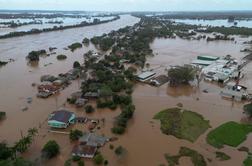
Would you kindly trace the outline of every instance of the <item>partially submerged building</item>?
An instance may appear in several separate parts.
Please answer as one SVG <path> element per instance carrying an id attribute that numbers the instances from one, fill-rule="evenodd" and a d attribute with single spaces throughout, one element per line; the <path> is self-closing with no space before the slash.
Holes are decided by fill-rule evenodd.
<path id="1" fill-rule="evenodd" d="M 75 115 L 74 113 L 67 110 L 61 109 L 63 110 L 59 110 L 54 112 L 49 115 L 48 124 L 48 126 L 55 128 L 66 128 L 70 125 L 75 123 Z"/>
<path id="2" fill-rule="evenodd" d="M 169 80 L 168 76 L 164 75 L 160 75 L 156 77 L 151 79 L 150 82 L 151 85 L 156 86 L 160 86 L 168 82 Z"/>
<path id="3" fill-rule="evenodd" d="M 230 83 L 232 82 L 228 83 L 225 87 L 220 93 L 221 96 L 225 98 L 233 99 L 237 101 L 240 101 L 244 99 L 248 99 L 249 95 L 247 91 L 247 88 L 243 86 L 239 85 L 235 84 L 237 83 Z"/>
<path id="4" fill-rule="evenodd" d="M 79 144 L 73 147 L 72 154 L 73 156 L 77 156 L 85 158 L 92 158 L 94 157 L 96 152 L 98 148 L 104 145 L 109 139 L 105 137 L 101 136 L 99 136 L 93 133 L 90 133 L 86 132 L 88 133 L 83 133 L 83 135 L 79 140 Z"/>
<path id="5" fill-rule="evenodd" d="M 156 75 L 156 73 L 148 71 L 146 72 L 144 72 L 138 75 L 137 77 L 139 81 L 144 82 L 152 78 Z"/>

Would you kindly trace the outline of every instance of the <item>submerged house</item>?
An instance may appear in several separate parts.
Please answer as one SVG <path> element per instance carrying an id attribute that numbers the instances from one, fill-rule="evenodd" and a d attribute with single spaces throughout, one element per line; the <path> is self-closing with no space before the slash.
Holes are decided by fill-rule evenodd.
<path id="1" fill-rule="evenodd" d="M 250 96 L 249 95 L 247 92 L 247 88 L 243 86 L 239 85 L 238 85 L 235 83 L 228 83 L 225 88 L 221 91 L 220 95 L 223 97 L 236 100 L 236 101 L 240 101 L 244 99 L 246 99 Z"/>
<path id="2" fill-rule="evenodd" d="M 94 157 L 97 150 L 97 147 L 87 145 L 81 146 L 79 145 L 75 145 L 73 148 L 72 152 L 72 156 L 77 156 L 85 158 L 92 158 Z"/>
<path id="3" fill-rule="evenodd" d="M 156 73 L 148 71 L 146 72 L 144 72 L 138 75 L 137 77 L 139 81 L 144 82 L 152 78 L 156 75 Z"/>
<path id="4" fill-rule="evenodd" d="M 97 134 L 85 132 L 81 138 L 79 140 L 79 145 L 74 146 L 72 151 L 72 155 L 75 156 L 77 156 L 85 158 L 93 158 L 98 148 L 104 145 L 109 139 L 105 137 L 96 135 Z"/>
<path id="5" fill-rule="evenodd" d="M 55 128 L 66 128 L 70 125 L 75 123 L 75 114 L 72 112 L 65 110 L 58 110 L 60 111 L 56 111 L 50 114 L 49 117 L 48 122 L 48 126 Z"/>
<path id="6" fill-rule="evenodd" d="M 164 75 L 160 75 L 156 77 L 151 79 L 150 82 L 151 85 L 156 86 L 157 86 L 157 87 L 162 85 L 168 82 L 169 80 L 168 76 Z"/>

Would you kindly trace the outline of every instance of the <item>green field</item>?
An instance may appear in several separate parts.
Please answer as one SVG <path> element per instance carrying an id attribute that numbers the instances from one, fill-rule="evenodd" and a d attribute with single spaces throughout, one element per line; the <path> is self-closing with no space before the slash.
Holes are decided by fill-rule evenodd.
<path id="1" fill-rule="evenodd" d="M 179 159 L 182 157 L 190 157 L 192 162 L 195 166 L 206 166 L 207 164 L 203 156 L 196 151 L 186 147 L 181 147 L 178 155 L 170 156 L 172 155 L 166 154 L 165 153 L 165 157 L 169 165 L 170 166 L 180 165 L 179 164 Z"/>
<path id="2" fill-rule="evenodd" d="M 223 124 L 217 128 L 209 132 L 207 136 L 207 142 L 211 145 L 217 148 L 222 148 L 224 144 L 225 145 L 228 145 L 234 147 L 236 147 L 246 140 L 247 136 L 251 131 L 252 133 L 252 125 L 241 124 L 234 122 L 228 122 L 224 124 Z"/>
<path id="3" fill-rule="evenodd" d="M 204 120 L 205 119 L 201 115 L 191 111 L 184 110 L 180 108 L 172 108 L 161 111 L 154 116 L 154 119 L 156 119 L 160 120 L 161 124 L 161 130 L 164 134 L 176 136 L 174 137 L 181 139 L 185 139 L 191 142 L 192 142 L 196 141 L 198 137 L 202 134 L 210 127 L 209 122 L 210 121 Z"/>
<path id="4" fill-rule="evenodd" d="M 243 165 L 244 166 L 252 166 L 252 154 L 250 153 L 248 153 L 248 155 L 246 159 L 244 160 Z"/>

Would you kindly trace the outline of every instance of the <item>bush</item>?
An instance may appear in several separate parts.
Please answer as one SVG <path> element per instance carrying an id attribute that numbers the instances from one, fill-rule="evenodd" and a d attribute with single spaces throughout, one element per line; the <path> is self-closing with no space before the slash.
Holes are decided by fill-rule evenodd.
<path id="1" fill-rule="evenodd" d="M 65 161 L 64 166 L 71 166 L 71 159 L 69 159 Z"/>
<path id="2" fill-rule="evenodd" d="M 36 51 L 32 51 L 28 54 L 27 59 L 31 61 L 39 61 L 39 56 L 43 54 L 46 54 L 46 50 L 40 50 Z"/>
<path id="3" fill-rule="evenodd" d="M 76 100 L 76 98 L 67 98 L 67 102 L 70 104 L 75 104 Z"/>
<path id="4" fill-rule="evenodd" d="M 6 112 L 0 112 L 0 120 L 4 119 L 6 116 Z"/>
<path id="5" fill-rule="evenodd" d="M 91 113 L 95 111 L 95 109 L 91 106 L 93 105 L 88 105 L 86 106 L 85 107 L 85 112 L 87 113 Z"/>
<path id="6" fill-rule="evenodd" d="M 84 38 L 82 42 L 84 44 L 89 44 L 89 39 L 88 38 Z"/>
<path id="7" fill-rule="evenodd" d="M 73 130 L 71 130 L 69 136 L 69 137 L 71 141 L 75 141 L 79 139 L 83 134 L 82 131 L 81 131 L 77 129 Z"/>
<path id="8" fill-rule="evenodd" d="M 70 48 L 72 52 L 73 51 L 77 49 L 82 47 L 82 44 L 77 42 L 75 43 L 74 43 L 68 46 L 69 50 Z"/>
<path id="9" fill-rule="evenodd" d="M 58 55 L 57 58 L 59 60 L 63 60 L 67 59 L 67 56 L 62 54 L 60 55 Z"/>
<path id="10" fill-rule="evenodd" d="M 75 69 L 76 68 L 80 68 L 81 66 L 79 62 L 77 61 L 76 60 L 73 64 L 73 68 Z"/>
<path id="11" fill-rule="evenodd" d="M 111 150 L 114 149 L 114 145 L 110 144 L 109 147 Z"/>
<path id="12" fill-rule="evenodd" d="M 117 126 L 115 127 L 114 127 L 111 129 L 112 133 L 116 134 L 120 134 L 119 135 L 124 133 L 125 131 L 125 127 Z"/>
<path id="13" fill-rule="evenodd" d="M 104 165 L 108 165 L 108 160 L 105 160 L 104 163 Z"/>
<path id="14" fill-rule="evenodd" d="M 84 166 L 85 164 L 83 160 L 80 160 L 77 162 L 78 166 Z"/>
<path id="15" fill-rule="evenodd" d="M 245 113 L 250 117 L 248 118 L 252 118 L 252 103 L 244 105 L 243 110 L 244 108 Z"/>
<path id="16" fill-rule="evenodd" d="M 80 161 L 81 157 L 77 156 L 73 156 L 72 159 L 72 161 L 77 162 L 75 161 Z"/>
<path id="17" fill-rule="evenodd" d="M 51 140 L 47 142 L 44 146 L 42 150 L 43 154 L 44 152 L 45 157 L 49 158 L 49 159 L 54 157 L 59 154 L 60 147 L 59 146 L 55 140 Z"/>
<path id="18" fill-rule="evenodd" d="M 120 146 L 116 148 L 115 151 L 114 151 L 116 155 L 121 155 L 123 153 L 124 149 L 122 146 Z"/>
<path id="19" fill-rule="evenodd" d="M 104 159 L 102 155 L 100 154 L 96 154 L 94 158 L 93 159 L 94 163 L 98 165 L 101 165 L 103 163 Z"/>

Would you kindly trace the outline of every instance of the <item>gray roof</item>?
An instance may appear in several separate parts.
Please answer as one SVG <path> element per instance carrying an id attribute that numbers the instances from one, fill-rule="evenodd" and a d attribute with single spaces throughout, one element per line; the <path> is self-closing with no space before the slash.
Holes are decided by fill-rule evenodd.
<path id="1" fill-rule="evenodd" d="M 73 113 L 66 110 L 58 110 L 60 111 L 56 111 L 52 113 L 52 117 L 48 120 L 53 120 L 58 121 L 64 123 L 68 123 L 69 121 L 69 120 L 73 114 Z"/>
<path id="2" fill-rule="evenodd" d="M 103 146 L 105 144 L 108 139 L 108 138 L 101 136 L 96 135 L 93 133 L 83 133 L 83 136 L 78 140 L 82 143 L 85 143 L 86 145 L 95 146 Z"/>

